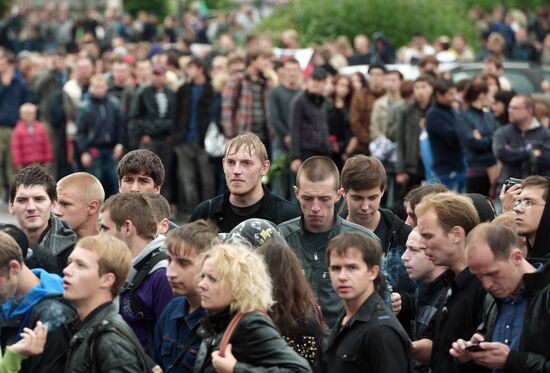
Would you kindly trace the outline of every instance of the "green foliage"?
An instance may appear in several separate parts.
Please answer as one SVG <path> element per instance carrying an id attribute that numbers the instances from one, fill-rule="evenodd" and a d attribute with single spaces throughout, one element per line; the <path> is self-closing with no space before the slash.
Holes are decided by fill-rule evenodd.
<path id="1" fill-rule="evenodd" d="M 124 10 L 135 16 L 138 12 L 138 11 L 142 10 L 156 15 L 161 18 L 168 14 L 170 10 L 169 0 L 124 0 Z"/>
<path id="2" fill-rule="evenodd" d="M 0 0 L 0 17 L 2 17 L 6 16 L 13 3 L 13 0 Z"/>
<path id="3" fill-rule="evenodd" d="M 467 16 L 468 8 L 462 0 L 337 0 L 299 0 L 290 4 L 262 22 L 258 30 L 262 32 L 271 33 L 275 40 L 279 40 L 280 32 L 286 28 L 293 27 L 299 32 L 301 44 L 305 46 L 314 43 L 322 43 L 325 39 L 344 34 L 350 38 L 359 33 L 370 35 L 378 31 L 383 32 L 396 48 L 407 43 L 414 32 L 422 32 L 431 40 L 441 35 L 453 35 L 459 33 L 463 34 L 471 43 L 477 40 L 475 25 Z"/>

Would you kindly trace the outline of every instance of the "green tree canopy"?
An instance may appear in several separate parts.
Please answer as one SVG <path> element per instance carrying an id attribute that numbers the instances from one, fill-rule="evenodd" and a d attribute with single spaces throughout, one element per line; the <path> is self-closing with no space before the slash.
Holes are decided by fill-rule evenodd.
<path id="1" fill-rule="evenodd" d="M 504 3 L 498 0 L 346 0 L 296 0 L 287 6 L 279 9 L 273 16 L 265 19 L 259 27 L 257 31 L 269 33 L 277 40 L 284 29 L 293 28 L 299 32 L 301 44 L 322 43 L 325 39 L 343 35 L 353 38 L 356 34 L 363 33 L 370 36 L 376 32 L 382 32 L 396 48 L 406 44 L 414 33 L 421 32 L 430 40 L 442 35 L 450 36 L 457 34 L 463 34 L 469 42 L 475 46 L 479 43 L 479 36 L 476 31 L 474 22 L 467 15 L 471 6 L 480 5 L 482 9 L 489 10 Z M 521 1 L 509 0 L 505 2 L 508 8 L 519 6 L 527 1 L 531 8 L 543 0 L 525 0 Z"/>

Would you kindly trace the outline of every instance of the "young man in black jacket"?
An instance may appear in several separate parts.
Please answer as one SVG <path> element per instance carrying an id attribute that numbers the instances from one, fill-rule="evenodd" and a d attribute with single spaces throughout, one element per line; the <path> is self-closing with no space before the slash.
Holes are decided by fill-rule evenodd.
<path id="1" fill-rule="evenodd" d="M 69 258 L 69 264 L 64 270 L 63 286 L 64 290 L 64 298 L 70 301 L 76 306 L 79 320 L 71 325 L 75 333 L 71 340 L 64 372 L 96 371 L 101 372 L 111 371 L 122 372 L 140 372 L 151 371 L 151 365 L 136 337 L 112 304 L 113 298 L 117 296 L 130 270 L 131 264 L 131 255 L 126 245 L 116 238 L 105 235 L 88 236 L 79 241 Z"/>
<path id="2" fill-rule="evenodd" d="M 189 221 L 201 219 L 211 219 L 215 222 L 222 233 L 228 233 L 241 222 L 251 218 L 258 218 L 265 219 L 277 224 L 301 215 L 299 207 L 271 193 L 262 183 L 262 177 L 266 175 L 270 166 L 265 146 L 254 133 L 245 133 L 234 138 L 227 144 L 223 164 L 228 191 L 223 194 L 203 202 L 196 207 Z"/>
<path id="3" fill-rule="evenodd" d="M 407 238 L 413 228 L 406 224 L 389 209 L 380 208 L 380 203 L 385 190 L 386 182 L 386 173 L 383 164 L 377 159 L 371 156 L 357 155 L 348 159 L 343 167 L 341 179 L 348 210 L 346 220 L 365 227 L 372 231 L 380 240 L 385 260 L 383 267 L 384 276 L 395 292 L 414 292 L 416 285 L 409 278 L 406 272 L 401 257 L 405 250 Z"/>
<path id="4" fill-rule="evenodd" d="M 345 232 L 334 238 L 329 242 L 326 253 L 332 285 L 339 298 L 343 301 L 345 312 L 341 313 L 331 335 L 328 340 L 325 355 L 325 372 L 405 372 L 409 369 L 407 356 L 410 344 L 407 334 L 375 290 L 381 279 L 380 267 L 381 249 L 377 240 L 359 232 Z"/>
<path id="5" fill-rule="evenodd" d="M 465 363 L 470 361 L 494 370 L 510 372 L 550 372 L 550 347 L 546 340 L 550 330 L 550 324 L 548 316 L 548 304 L 550 300 L 550 266 L 539 266 L 538 270 L 525 259 L 516 235 L 506 227 L 495 224 L 485 223 L 475 228 L 468 237 L 467 246 L 467 259 L 471 272 L 479 278 L 483 285 L 493 296 L 489 301 L 485 302 L 485 318 L 477 332 L 467 341 L 460 339 L 453 343 L 450 353 L 460 361 Z M 476 350 L 471 350 L 471 344 L 479 346 Z"/>

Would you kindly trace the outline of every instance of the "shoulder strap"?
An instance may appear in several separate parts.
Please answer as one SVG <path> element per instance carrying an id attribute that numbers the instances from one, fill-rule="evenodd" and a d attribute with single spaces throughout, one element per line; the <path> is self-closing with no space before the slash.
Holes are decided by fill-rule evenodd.
<path id="1" fill-rule="evenodd" d="M 225 351 L 231 337 L 238 324 L 244 315 L 244 313 L 240 312 L 238 312 L 232 319 L 229 324 L 225 331 L 220 344 L 219 352 L 221 357 L 225 357 Z"/>
<path id="2" fill-rule="evenodd" d="M 150 321 L 144 320 L 144 311 L 142 302 L 138 296 L 137 291 L 149 274 L 152 269 L 161 261 L 167 258 L 166 254 L 159 248 L 150 253 L 139 263 L 134 267 L 137 272 L 132 282 L 131 283 L 127 282 L 125 285 L 125 289 L 129 291 L 129 297 L 130 307 L 137 320 L 144 325 L 147 335 L 148 345 L 149 351 L 152 351 L 153 343 L 154 323 Z"/>

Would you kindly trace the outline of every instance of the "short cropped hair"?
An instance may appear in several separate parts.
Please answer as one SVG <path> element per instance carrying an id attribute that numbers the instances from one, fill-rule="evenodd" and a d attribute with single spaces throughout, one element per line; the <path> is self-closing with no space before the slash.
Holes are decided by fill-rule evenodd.
<path id="1" fill-rule="evenodd" d="M 158 193 L 150 192 L 141 193 L 149 203 L 152 209 L 155 220 L 158 225 L 163 219 L 170 219 L 171 212 L 169 203 L 165 197 Z"/>
<path id="2" fill-rule="evenodd" d="M 482 243 L 486 243 L 497 260 L 508 260 L 511 251 L 516 248 L 520 249 L 521 247 L 516 234 L 509 228 L 501 224 L 487 223 L 482 223 L 477 226 L 468 234 L 466 244 L 467 250 L 472 245 Z"/>
<path id="3" fill-rule="evenodd" d="M 111 219 L 115 224 L 118 231 L 128 219 L 135 226 L 138 236 L 152 241 L 156 236 L 157 226 L 152 207 L 144 196 L 139 193 L 118 193 L 108 198 L 103 207 L 102 211 L 108 210 Z"/>
<path id="4" fill-rule="evenodd" d="M 268 273 L 267 267 L 261 255 L 241 245 L 227 244 L 219 244 L 204 252 L 199 258 L 199 262 L 202 268 L 206 259 L 211 259 L 214 261 L 218 276 L 218 281 L 222 289 L 231 292 L 234 299 L 230 305 L 230 313 L 241 312 L 245 313 L 257 310 L 266 312 L 274 303 L 272 296 L 272 286 L 271 279 Z"/>
<path id="5" fill-rule="evenodd" d="M 16 176 L 15 176 L 10 185 L 10 202 L 14 202 L 17 190 L 19 186 L 29 187 L 30 186 L 44 186 L 46 193 L 52 202 L 55 202 L 57 199 L 56 182 L 46 168 L 38 164 L 32 164 L 22 169 Z"/>
<path id="6" fill-rule="evenodd" d="M 141 173 L 152 178 L 156 187 L 162 187 L 165 176 L 165 170 L 161 160 L 158 155 L 147 149 L 139 149 L 128 152 L 121 160 L 118 165 L 117 172 L 119 181 L 121 181 L 124 176 L 128 175 Z"/>
<path id="7" fill-rule="evenodd" d="M 386 179 L 386 174 L 385 169 L 381 161 L 374 157 L 363 155 L 356 155 L 346 160 L 341 174 L 342 186 L 346 192 L 351 189 L 359 191 L 371 189 L 379 187 L 382 191 L 385 189 Z"/>
<path id="8" fill-rule="evenodd" d="M 85 172 L 77 172 L 68 175 L 59 180 L 57 184 L 57 190 L 61 190 L 65 188 L 72 188 L 78 191 L 81 199 L 86 202 L 89 202 L 93 200 L 98 200 L 101 205 L 104 202 L 105 196 L 104 188 L 99 180 L 92 174 Z"/>
<path id="9" fill-rule="evenodd" d="M 225 156 L 237 153 L 242 146 L 251 156 L 257 156 L 260 160 L 262 164 L 268 160 L 267 150 L 265 146 L 256 134 L 249 132 L 247 132 L 237 136 L 230 140 L 226 147 Z"/>
<path id="10" fill-rule="evenodd" d="M 415 215 L 419 217 L 430 210 L 434 211 L 437 216 L 438 222 L 445 232 L 450 232 L 454 226 L 458 226 L 464 229 L 466 236 L 480 222 L 478 214 L 471 199 L 465 196 L 457 194 L 453 192 L 446 192 L 444 193 L 432 194 L 425 197 L 415 208 Z"/>
<path id="11" fill-rule="evenodd" d="M 521 183 L 522 188 L 531 187 L 537 187 L 543 189 L 543 193 L 542 197 L 545 201 L 547 200 L 548 192 L 550 184 L 550 180 L 545 177 L 537 175 L 533 175 L 524 179 Z"/>
<path id="12" fill-rule="evenodd" d="M 99 268 L 99 275 L 110 273 L 115 274 L 115 281 L 111 289 L 111 294 L 115 297 L 120 293 L 129 273 L 131 267 L 132 257 L 130 251 L 124 242 L 114 237 L 107 235 L 96 235 L 83 238 L 78 241 L 75 246 L 93 252 L 99 256 L 98 264 Z"/>
<path id="13" fill-rule="evenodd" d="M 197 220 L 197 221 L 183 225 L 168 232 L 166 236 L 165 244 L 168 252 L 174 255 L 189 255 L 191 250 L 195 250 L 196 254 L 200 254 L 215 244 L 219 244 L 218 231 L 216 226 L 204 220 Z"/>
<path id="14" fill-rule="evenodd" d="M 380 242 L 372 237 L 360 232 L 346 232 L 338 235 L 330 240 L 326 250 L 326 255 L 328 264 L 330 267 L 330 257 L 333 252 L 340 256 L 344 255 L 351 249 L 357 249 L 361 254 L 363 260 L 367 265 L 369 269 L 376 265 L 380 267 L 381 263 L 382 249 Z M 376 288 L 382 280 L 381 270 L 374 282 Z"/>
<path id="15" fill-rule="evenodd" d="M 339 170 L 332 160 L 330 158 L 323 156 L 314 156 L 305 160 L 301 165 L 297 173 L 296 180 L 296 186 L 300 188 L 300 183 L 303 177 L 312 182 L 318 182 L 326 180 L 333 176 L 334 184 L 334 189 L 338 190 L 340 182 Z"/>
<path id="16" fill-rule="evenodd" d="M 11 236 L 4 232 L 0 232 L 0 274 L 5 275 L 9 270 L 9 264 L 12 260 L 16 260 L 19 264 L 23 264 L 23 257 L 21 249 L 15 240 Z"/>

